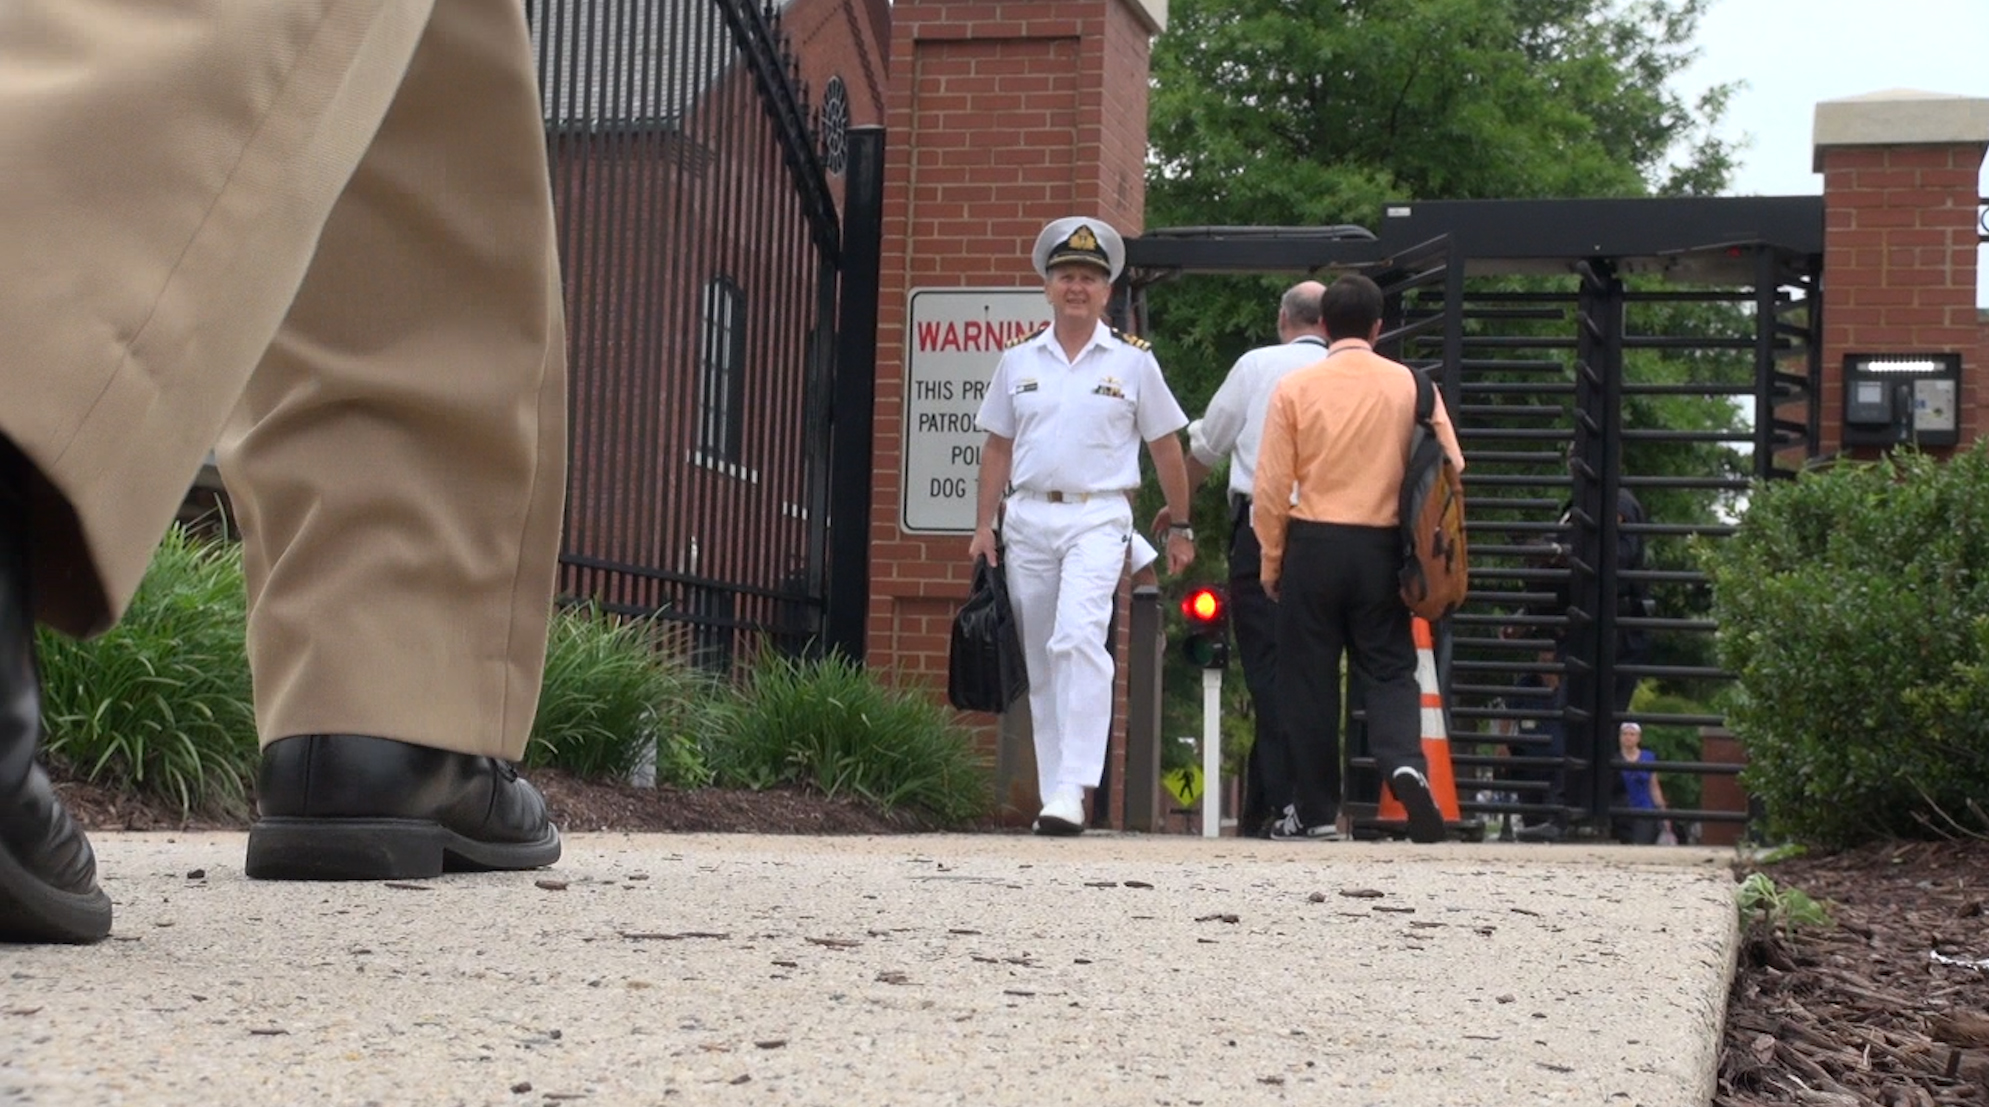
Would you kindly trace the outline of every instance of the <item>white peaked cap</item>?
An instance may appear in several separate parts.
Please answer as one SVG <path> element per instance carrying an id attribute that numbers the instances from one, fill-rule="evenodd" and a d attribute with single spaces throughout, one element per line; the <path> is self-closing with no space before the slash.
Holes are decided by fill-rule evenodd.
<path id="1" fill-rule="evenodd" d="M 1055 220 L 1048 224 L 1039 235 L 1033 251 L 1033 262 L 1038 274 L 1047 280 L 1051 266 L 1071 262 L 1089 263 L 1107 270 L 1111 280 L 1116 281 L 1125 266 L 1125 250 L 1123 240 L 1117 231 L 1101 219 L 1079 216 L 1071 216 Z"/>

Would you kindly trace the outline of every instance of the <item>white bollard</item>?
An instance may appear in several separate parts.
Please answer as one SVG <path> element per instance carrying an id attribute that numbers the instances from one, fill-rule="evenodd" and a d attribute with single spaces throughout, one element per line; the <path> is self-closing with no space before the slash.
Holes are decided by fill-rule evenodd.
<path id="1" fill-rule="evenodd" d="M 1204 725 L 1202 746 L 1203 760 L 1202 837 L 1215 838 L 1220 836 L 1221 826 L 1222 780 L 1221 775 L 1220 700 L 1222 672 L 1220 668 L 1203 669 L 1203 691 Z"/>

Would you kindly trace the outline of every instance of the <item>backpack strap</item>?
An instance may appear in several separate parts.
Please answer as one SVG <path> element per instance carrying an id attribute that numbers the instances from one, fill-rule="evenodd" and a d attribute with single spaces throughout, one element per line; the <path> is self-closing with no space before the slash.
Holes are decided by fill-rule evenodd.
<path id="1" fill-rule="evenodd" d="M 1415 417 L 1417 422 L 1425 427 L 1430 427 L 1435 405 L 1435 389 L 1427 374 L 1423 371 L 1412 367 L 1404 366 L 1411 372 L 1416 384 L 1417 393 L 1415 407 Z"/>
<path id="2" fill-rule="evenodd" d="M 1435 389 L 1427 374 L 1412 366 L 1403 365 L 1410 372 L 1416 388 L 1415 417 L 1405 458 L 1404 480 L 1398 496 L 1398 510 L 1404 561 L 1409 562 L 1415 559 L 1415 537 L 1411 517 L 1415 484 L 1413 469 L 1419 452 L 1427 449 L 1436 436 L 1431 422 L 1435 404 Z"/>

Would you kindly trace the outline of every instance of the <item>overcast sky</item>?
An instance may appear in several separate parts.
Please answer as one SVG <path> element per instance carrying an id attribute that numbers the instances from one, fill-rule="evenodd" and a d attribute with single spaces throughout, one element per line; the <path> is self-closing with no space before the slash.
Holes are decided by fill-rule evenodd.
<path id="1" fill-rule="evenodd" d="M 1989 99 L 1989 0 L 1715 0 L 1699 28 L 1700 59 L 1675 79 L 1679 92 L 1692 96 L 1714 84 L 1744 79 L 1746 86 L 1735 93 L 1720 132 L 1724 138 L 1750 137 L 1730 189 L 1737 194 L 1784 195 L 1821 193 L 1822 177 L 1812 172 L 1814 106 L 1820 101 L 1900 88 Z M 1989 281 L 1978 281 L 1977 303 L 1989 306 Z"/>

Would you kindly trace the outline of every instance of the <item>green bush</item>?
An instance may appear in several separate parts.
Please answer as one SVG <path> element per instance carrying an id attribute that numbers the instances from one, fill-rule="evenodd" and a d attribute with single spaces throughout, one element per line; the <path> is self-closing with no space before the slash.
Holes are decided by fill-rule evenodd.
<path id="1" fill-rule="evenodd" d="M 1970 802 L 1989 794 L 1989 444 L 1980 443 L 1944 464 L 1910 452 L 1879 463 L 1843 463 L 1758 489 L 1735 537 L 1707 547 L 1723 663 L 1739 675 L 1728 715 L 1751 760 L 1742 783 L 1766 803 L 1772 832 L 1831 848 L 1887 836 L 1927 834 L 1971 813 Z"/>
<path id="2" fill-rule="evenodd" d="M 968 734 L 954 723 L 952 713 L 925 691 L 894 689 L 838 655 L 819 661 L 800 661 L 764 654 L 724 714 L 720 732 L 707 748 L 717 784 L 756 789 L 790 783 L 809 785 L 830 796 L 855 795 L 888 810 L 911 808 L 950 826 L 982 816 L 992 807 L 991 774 Z"/>
<path id="3" fill-rule="evenodd" d="M 843 660 L 803 663 L 768 657 L 741 689 L 726 688 L 688 663 L 669 623 L 613 617 L 587 605 L 557 612 L 551 626 L 544 687 L 525 761 L 593 778 L 625 778 L 655 748 L 657 782 L 691 789 L 715 783 L 754 788 L 793 783 L 868 800 L 884 808 L 910 808 L 944 824 L 966 823 L 992 808 L 990 772 L 950 713 L 925 693 L 892 690 Z M 82 643 L 44 631 L 40 636 L 48 751 L 90 780 L 167 799 L 187 812 L 244 815 L 259 751 L 244 640 L 246 602 L 239 545 L 200 541 L 177 529 L 167 535 L 124 619 L 104 636 Z"/>
<path id="4" fill-rule="evenodd" d="M 720 691 L 715 681 L 683 660 L 683 651 L 670 649 L 667 626 L 655 620 L 619 618 L 589 605 L 560 609 L 552 621 L 544 683 L 525 763 L 528 767 L 552 766 L 589 778 L 626 779 L 654 748 L 657 783 L 699 788 L 711 781 L 702 753 Z"/>
<path id="5" fill-rule="evenodd" d="M 38 639 L 44 687 L 43 716 L 50 754 L 72 766 L 88 780 L 167 799 L 185 810 L 238 816 L 247 810 L 248 783 L 259 752 L 244 645 L 246 604 L 239 545 L 203 542 L 176 528 L 167 534 L 121 623 L 103 635 L 84 643 L 43 630 Z"/>

